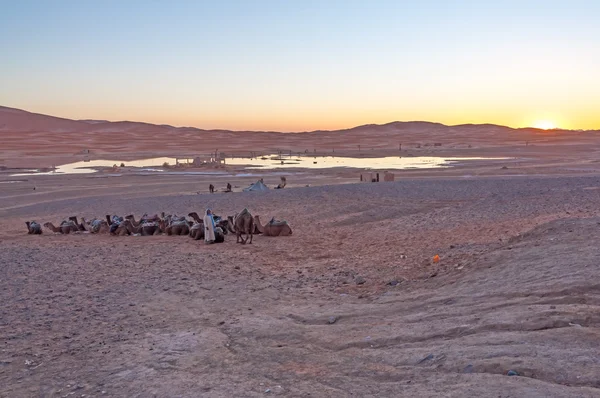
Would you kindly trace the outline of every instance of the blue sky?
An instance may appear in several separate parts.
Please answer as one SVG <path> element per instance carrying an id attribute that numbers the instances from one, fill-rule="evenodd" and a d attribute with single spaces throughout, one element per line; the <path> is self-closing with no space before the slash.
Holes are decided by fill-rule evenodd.
<path id="1" fill-rule="evenodd" d="M 346 127 L 367 123 L 383 123 L 395 120 L 431 120 L 449 124 L 489 122 L 517 126 L 531 125 L 544 120 L 570 128 L 600 128 L 600 117 L 595 115 L 600 98 L 600 24 L 600 1 L 371 1 L 175 1 L 170 4 L 160 1 L 56 1 L 2 1 L 0 19 L 0 104 L 67 117 L 141 120 L 158 123 L 239 129 L 273 129 L 291 131 Z"/>

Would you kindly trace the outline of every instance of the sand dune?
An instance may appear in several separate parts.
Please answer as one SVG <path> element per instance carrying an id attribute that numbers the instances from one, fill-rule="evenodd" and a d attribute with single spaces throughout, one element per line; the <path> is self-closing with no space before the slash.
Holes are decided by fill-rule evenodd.
<path id="1" fill-rule="evenodd" d="M 596 138 L 599 132 L 549 131 L 534 129 L 516 129 L 494 125 L 471 125 L 449 126 L 437 123 L 423 122 L 394 122 L 382 125 L 365 125 L 343 130 L 291 133 L 206 130 L 190 127 L 178 127 L 126 121 L 112 122 L 95 120 L 89 121 L 78 121 L 37 114 L 5 107 L 0 107 L 0 131 L 7 156 L 69 155 L 87 149 L 103 153 L 124 153 L 153 152 L 160 154 L 179 152 L 201 152 L 217 150 L 234 153 L 257 151 L 291 150 L 297 152 L 356 150 L 359 146 L 367 150 L 383 150 L 397 148 L 401 143 L 406 148 L 418 148 L 422 145 L 431 146 L 436 143 L 453 148 L 466 148 L 470 145 L 480 147 L 521 144 L 527 141 L 542 141 L 562 142 L 575 139 L 585 141 Z"/>

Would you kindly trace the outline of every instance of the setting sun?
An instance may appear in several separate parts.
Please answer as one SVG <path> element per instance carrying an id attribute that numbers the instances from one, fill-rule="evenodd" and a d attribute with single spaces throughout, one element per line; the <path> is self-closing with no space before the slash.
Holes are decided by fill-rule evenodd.
<path id="1" fill-rule="evenodd" d="M 553 121 L 543 120 L 539 120 L 541 121 L 537 121 L 534 125 L 535 128 L 540 129 L 546 130 L 555 129 L 556 127 L 555 123 L 551 122 Z"/>

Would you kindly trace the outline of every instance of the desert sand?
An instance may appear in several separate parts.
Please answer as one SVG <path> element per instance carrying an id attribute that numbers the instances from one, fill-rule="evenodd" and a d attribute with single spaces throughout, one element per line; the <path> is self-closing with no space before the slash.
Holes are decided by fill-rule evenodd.
<path id="1" fill-rule="evenodd" d="M 261 397 L 270 395 L 300 397 L 391 396 L 422 397 L 600 397 L 600 369 L 597 352 L 600 298 L 596 241 L 600 236 L 600 174 L 597 132 L 547 132 L 531 129 L 515 130 L 497 126 L 446 126 L 420 123 L 367 126 L 342 132 L 317 132 L 302 134 L 211 132 L 129 123 L 123 128 L 110 123 L 61 120 L 0 108 L 0 132 L 3 142 L 0 181 L 0 396 L 147 397 Z M 289 188 L 264 192 L 240 192 L 242 187 L 262 176 L 271 187 L 280 177 L 266 170 L 247 176 L 234 173 L 244 169 L 225 166 L 232 176 L 141 175 L 125 171 L 115 178 L 102 171 L 93 174 L 13 177 L 14 168 L 43 167 L 77 160 L 79 151 L 91 148 L 93 157 L 126 159 L 237 150 L 270 153 L 278 149 L 322 149 L 331 144 L 349 156 L 384 156 L 395 151 L 401 138 L 405 155 L 512 157 L 504 163 L 481 160 L 446 169 L 396 171 L 396 182 L 358 183 L 360 171 L 351 169 L 303 170 L 288 173 Z M 73 214 L 89 218 L 109 214 L 176 213 L 201 212 L 208 207 L 225 216 L 246 208 L 265 219 L 272 217 L 289 221 L 295 234 L 284 238 L 255 237 L 253 245 L 238 245 L 230 234 L 222 245 L 207 245 L 182 236 L 124 237 L 85 234 L 27 236 L 24 221 L 57 222 Z M 233 194 L 206 194 L 209 182 L 220 188 L 228 182 L 238 187 Z"/>

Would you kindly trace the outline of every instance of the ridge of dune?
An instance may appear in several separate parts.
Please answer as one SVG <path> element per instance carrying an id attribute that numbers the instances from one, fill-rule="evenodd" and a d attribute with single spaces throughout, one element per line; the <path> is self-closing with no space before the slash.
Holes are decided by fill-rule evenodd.
<path id="1" fill-rule="evenodd" d="M 288 133 L 269 131 L 236 131 L 221 129 L 202 129 L 194 127 L 180 127 L 131 121 L 74 120 L 45 115 L 7 107 L 0 107 L 0 132 L 3 142 L 4 157 L 19 160 L 25 157 L 33 164 L 32 157 L 69 156 L 83 152 L 119 154 L 158 154 L 165 155 L 222 151 L 227 154 L 247 155 L 256 152 L 292 151 L 299 153 L 342 153 L 339 151 L 357 151 L 374 155 L 376 150 L 387 151 L 401 148 L 430 155 L 433 151 L 501 147 L 508 145 L 553 144 L 580 142 L 584 143 L 596 139 L 598 131 L 554 130 L 541 130 L 533 128 L 516 129 L 492 124 L 470 124 L 450 126 L 439 123 L 419 121 L 396 121 L 384 124 L 367 124 L 346 129 Z M 48 160 L 39 160 L 45 165 Z"/>
<path id="2" fill-rule="evenodd" d="M 343 129 L 331 130 L 320 130 L 286 133 L 275 131 L 263 131 L 215 129 L 205 129 L 189 126 L 174 126 L 166 124 L 156 124 L 144 122 L 123 120 L 124 121 L 113 121 L 90 119 L 76 120 L 37 113 L 4 106 L 0 106 L 0 131 L 21 132 L 53 132 L 57 131 L 65 132 L 120 131 L 133 130 L 137 131 L 145 129 L 150 130 L 179 130 L 221 133 L 267 133 L 290 134 L 356 133 L 367 131 L 388 132 L 403 130 L 409 130 L 413 131 L 424 130 L 428 131 L 436 130 L 475 129 L 487 129 L 511 131 L 519 130 L 509 127 L 491 124 L 467 124 L 451 126 L 436 122 L 422 121 L 397 121 L 381 124 L 367 124 Z"/>

